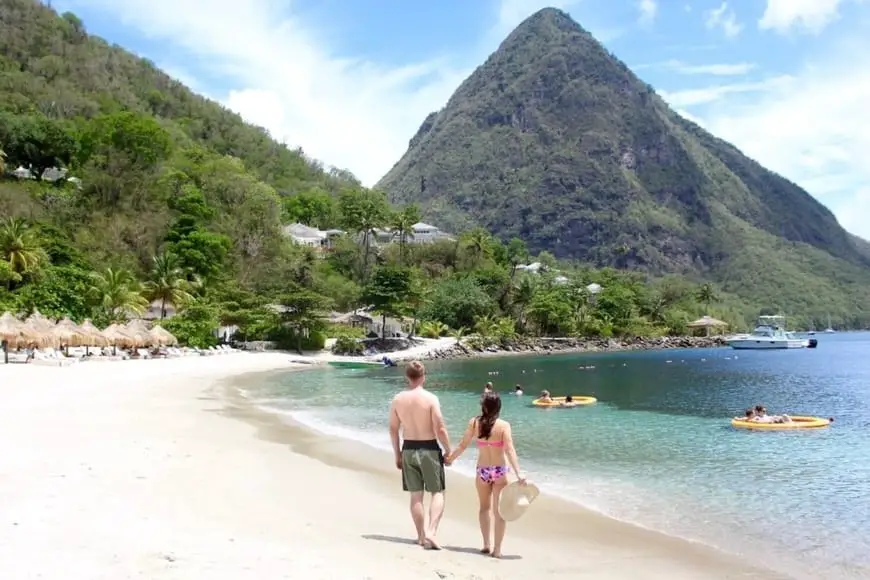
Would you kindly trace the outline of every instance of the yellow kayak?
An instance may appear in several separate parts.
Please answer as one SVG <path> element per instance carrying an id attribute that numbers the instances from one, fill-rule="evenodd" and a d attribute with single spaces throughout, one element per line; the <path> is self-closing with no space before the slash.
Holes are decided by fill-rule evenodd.
<path id="1" fill-rule="evenodd" d="M 551 397 L 552 400 L 548 402 L 543 401 L 540 399 L 536 399 L 531 403 L 537 407 L 562 407 L 567 397 Z M 598 401 L 595 397 L 587 396 L 572 396 L 572 403 L 577 406 L 594 404 Z"/>
<path id="2" fill-rule="evenodd" d="M 744 420 L 732 419 L 731 424 L 734 428 L 739 428 L 757 430 L 783 430 L 806 429 L 820 428 L 829 426 L 831 422 L 830 419 L 808 416 L 791 416 L 791 422 L 785 423 L 762 423 Z"/>

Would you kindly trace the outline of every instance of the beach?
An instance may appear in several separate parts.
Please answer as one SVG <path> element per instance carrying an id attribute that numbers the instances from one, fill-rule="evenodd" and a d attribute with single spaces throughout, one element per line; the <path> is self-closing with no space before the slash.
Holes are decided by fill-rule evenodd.
<path id="1" fill-rule="evenodd" d="M 753 568 L 722 552 L 613 520 L 554 498 L 541 497 L 523 519 L 509 526 L 502 561 L 481 556 L 473 484 L 461 474 L 449 472 L 447 510 L 438 536 L 445 549 L 437 553 L 414 546 L 407 502 L 389 455 L 355 442 L 324 436 L 257 410 L 234 397 L 227 381 L 248 374 L 310 367 L 290 362 L 293 356 L 279 353 L 239 353 L 226 356 L 81 364 L 66 368 L 0 365 L 0 437 L 4 442 L 0 472 L 0 527 L 0 578 L 17 579 L 217 578 L 396 579 L 630 578 L 778 578 L 768 571 Z"/>

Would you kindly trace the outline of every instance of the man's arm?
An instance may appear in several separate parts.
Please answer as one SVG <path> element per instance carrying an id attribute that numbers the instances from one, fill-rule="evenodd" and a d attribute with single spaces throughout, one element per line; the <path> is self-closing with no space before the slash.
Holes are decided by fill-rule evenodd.
<path id="1" fill-rule="evenodd" d="M 394 454 L 397 459 L 401 456 L 399 436 L 399 432 L 401 424 L 396 408 L 396 400 L 394 398 L 390 408 L 389 427 L 390 438 L 392 443 Z"/>
<path id="2" fill-rule="evenodd" d="M 433 402 L 431 411 L 433 430 L 438 440 L 442 444 L 444 454 L 449 456 L 451 452 L 451 446 L 447 429 L 440 407 L 440 403 L 437 397 L 433 395 Z"/>

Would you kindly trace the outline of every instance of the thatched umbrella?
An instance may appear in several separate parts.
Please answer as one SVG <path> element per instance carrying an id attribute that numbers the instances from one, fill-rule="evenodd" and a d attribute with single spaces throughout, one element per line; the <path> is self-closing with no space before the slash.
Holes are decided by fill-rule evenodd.
<path id="1" fill-rule="evenodd" d="M 68 318 L 64 318 L 57 323 L 53 328 L 51 332 L 54 337 L 60 344 L 68 349 L 69 346 L 83 346 L 87 344 L 87 336 L 78 325 Z"/>
<path id="2" fill-rule="evenodd" d="M 134 336 L 130 334 L 122 327 L 116 324 L 113 324 L 103 330 L 101 334 L 108 340 L 113 347 L 113 352 L 116 352 L 117 346 L 128 347 L 134 347 L 138 346 L 139 340 Z"/>
<path id="3" fill-rule="evenodd" d="M 725 322 L 706 315 L 701 318 L 687 324 L 687 327 L 692 328 L 706 328 L 706 335 L 709 336 L 711 328 L 723 328 L 729 325 Z"/>
<path id="4" fill-rule="evenodd" d="M 20 340 L 22 323 L 11 314 L 6 311 L 0 318 L 0 340 L 3 344 L 4 358 L 4 364 L 8 364 L 8 348 L 9 344 L 16 343 Z"/>
<path id="5" fill-rule="evenodd" d="M 178 340 L 172 334 L 159 325 L 155 325 L 150 331 L 150 335 L 154 344 L 162 346 L 171 345 L 178 345 Z"/>
<path id="6" fill-rule="evenodd" d="M 43 333 L 47 333 L 54 327 L 54 323 L 49 319 L 44 316 L 38 311 L 34 311 L 27 319 L 25 323 L 36 330 Z"/>
<path id="7" fill-rule="evenodd" d="M 147 346 L 152 344 L 152 337 L 147 326 L 143 321 L 137 319 L 127 322 L 129 323 L 122 328 L 128 335 L 136 337 L 138 342 L 138 346 Z"/>
<path id="8" fill-rule="evenodd" d="M 86 346 L 96 346 L 100 347 L 105 346 L 109 346 L 111 343 L 89 319 L 86 319 L 79 328 L 87 337 L 87 342 Z"/>
<path id="9" fill-rule="evenodd" d="M 8 363 L 8 348 L 11 346 L 16 348 L 33 343 L 44 343 L 48 335 L 36 329 L 31 325 L 20 321 L 8 312 L 0 316 L 0 339 L 3 343 L 4 359 L 4 363 Z"/>

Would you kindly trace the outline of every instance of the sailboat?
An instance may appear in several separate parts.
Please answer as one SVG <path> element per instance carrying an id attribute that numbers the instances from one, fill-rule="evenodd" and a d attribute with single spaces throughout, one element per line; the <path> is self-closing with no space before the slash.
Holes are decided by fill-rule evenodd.
<path id="1" fill-rule="evenodd" d="M 827 327 L 824 332 L 827 333 L 832 333 L 836 332 L 832 327 L 831 322 L 831 318 L 829 314 L 828 315 L 828 323 Z"/>

